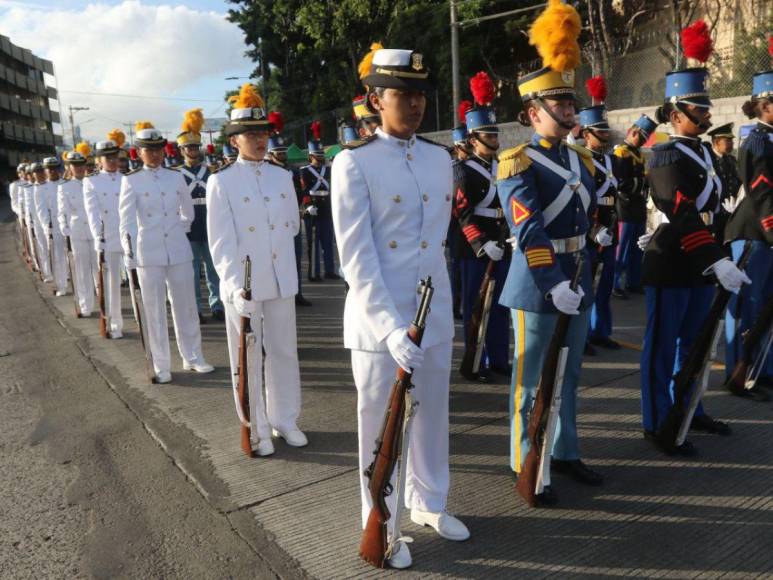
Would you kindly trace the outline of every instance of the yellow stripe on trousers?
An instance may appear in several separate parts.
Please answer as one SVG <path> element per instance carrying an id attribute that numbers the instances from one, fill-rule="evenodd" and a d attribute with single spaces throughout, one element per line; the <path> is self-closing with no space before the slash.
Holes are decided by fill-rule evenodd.
<path id="1" fill-rule="evenodd" d="M 521 435 L 523 427 L 521 423 L 521 416 L 520 409 L 523 386 L 525 343 L 526 336 L 525 331 L 525 312 L 522 310 L 516 310 L 517 328 L 517 359 L 514 402 L 515 436 L 513 440 L 515 447 L 515 469 L 516 473 L 520 473 L 522 461 L 521 456 Z"/>

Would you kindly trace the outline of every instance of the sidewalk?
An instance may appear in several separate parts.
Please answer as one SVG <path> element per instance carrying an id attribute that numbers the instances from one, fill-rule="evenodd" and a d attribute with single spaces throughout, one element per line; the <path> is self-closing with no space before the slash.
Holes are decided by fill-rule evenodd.
<path id="1" fill-rule="evenodd" d="M 414 565 L 403 577 L 446 576 L 450 577 L 641 576 L 677 578 L 718 577 L 744 578 L 773 575 L 773 485 L 772 406 L 734 398 L 720 390 L 722 370 L 714 370 L 706 403 L 709 413 L 733 424 L 733 437 L 694 436 L 701 455 L 691 460 L 664 457 L 643 440 L 639 415 L 639 351 L 628 348 L 586 359 L 583 369 L 579 424 L 584 459 L 605 474 L 605 485 L 588 489 L 556 475 L 554 483 L 561 501 L 556 509 L 528 509 L 516 494 L 509 471 L 508 381 L 487 385 L 468 384 L 452 373 L 450 414 L 452 486 L 448 509 L 468 525 L 473 536 L 465 543 L 448 542 L 404 519 L 403 532 L 416 538 L 411 547 Z M 99 337 L 97 318 L 75 319 L 72 296 L 56 298 L 38 282 L 41 296 L 115 390 L 196 488 L 218 509 L 227 514 L 237 532 L 273 563 L 277 576 L 332 578 L 365 577 L 385 574 L 362 563 L 357 554 L 360 536 L 357 469 L 356 400 L 347 351 L 342 348 L 343 282 L 304 282 L 304 294 L 314 306 L 298 310 L 299 351 L 304 399 L 300 425 L 309 436 L 310 446 L 297 450 L 277 441 L 275 457 L 249 460 L 240 451 L 238 426 L 230 386 L 224 325 L 211 321 L 202 327 L 205 357 L 218 369 L 208 376 L 184 373 L 173 343 L 173 384 L 147 385 L 142 353 L 128 295 L 124 289 L 124 340 L 108 341 Z M 615 336 L 633 345 L 641 342 L 644 320 L 643 296 L 615 302 Z M 461 356 L 461 331 L 457 325 L 455 361 Z"/>

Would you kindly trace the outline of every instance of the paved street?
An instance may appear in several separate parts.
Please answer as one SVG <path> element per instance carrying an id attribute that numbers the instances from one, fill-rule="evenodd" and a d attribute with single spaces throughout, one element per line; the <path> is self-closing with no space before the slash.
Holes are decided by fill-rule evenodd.
<path id="1" fill-rule="evenodd" d="M 183 372 L 173 344 L 173 384 L 160 386 L 146 384 L 142 351 L 126 293 L 124 340 L 107 342 L 99 337 L 97 319 L 74 319 L 71 296 L 57 298 L 25 269 L 16 252 L 13 223 L 0 224 L 0 289 L 4 307 L 0 315 L 0 450 L 4 463 L 0 475 L 0 577 L 134 577 L 201 578 L 300 577 L 337 578 L 381 575 L 358 560 L 359 504 L 356 460 L 356 399 L 346 351 L 342 347 L 343 282 L 304 283 L 304 293 L 314 307 L 298 310 L 299 351 L 304 399 L 300 425 L 311 439 L 308 448 L 294 449 L 278 441 L 275 457 L 249 460 L 242 454 L 229 380 L 224 325 L 212 322 L 202 327 L 205 356 L 218 370 L 202 377 Z M 639 420 L 639 351 L 627 348 L 585 360 L 582 381 L 579 424 L 584 457 L 607 477 L 603 488 L 585 488 L 556 475 L 560 506 L 555 509 L 529 510 L 515 494 L 508 468 L 508 384 L 472 385 L 452 374 L 451 413 L 452 490 L 448 509 L 468 524 L 473 537 L 465 543 L 450 543 L 405 519 L 404 532 L 413 537 L 414 567 L 401 575 L 467 577 L 617 576 L 746 578 L 773 575 L 773 451 L 771 444 L 773 406 L 733 398 L 719 390 L 722 368 L 716 364 L 706 405 L 710 413 L 733 424 L 733 437 L 694 436 L 701 455 L 691 460 L 665 458 L 643 440 Z M 615 302 L 615 336 L 635 346 L 643 337 L 643 298 Z M 456 361 L 460 355 L 461 332 L 457 327 Z"/>

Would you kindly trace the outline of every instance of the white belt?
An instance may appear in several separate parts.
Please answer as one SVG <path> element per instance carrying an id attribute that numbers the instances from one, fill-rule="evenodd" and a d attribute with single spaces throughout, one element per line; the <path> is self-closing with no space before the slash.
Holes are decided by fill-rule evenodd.
<path id="1" fill-rule="evenodd" d="M 199 205 L 206 205 L 206 198 L 204 197 L 200 197 L 196 198 L 192 198 L 192 203 L 194 206 Z"/>
<path id="2" fill-rule="evenodd" d="M 504 218 L 504 212 L 502 208 L 480 208 L 476 207 L 474 210 L 474 215 L 491 218 Z"/>
<path id="3" fill-rule="evenodd" d="M 576 252 L 582 250 L 586 244 L 586 235 L 578 235 L 572 237 L 560 239 L 551 239 L 551 243 L 553 246 L 555 253 L 559 254 Z"/>
<path id="4" fill-rule="evenodd" d="M 324 197 L 329 195 L 329 191 L 323 190 L 319 190 L 311 192 L 308 194 L 313 197 Z"/>
<path id="5" fill-rule="evenodd" d="M 606 197 L 599 198 L 597 201 L 597 205 L 602 206 L 613 206 L 615 205 L 615 201 L 614 197 L 608 196 L 604 196 Z"/>

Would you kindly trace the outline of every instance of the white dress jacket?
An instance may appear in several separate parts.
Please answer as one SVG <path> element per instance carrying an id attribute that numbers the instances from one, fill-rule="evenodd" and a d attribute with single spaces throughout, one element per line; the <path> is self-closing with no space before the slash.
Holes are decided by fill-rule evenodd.
<path id="1" fill-rule="evenodd" d="M 122 176 L 118 171 L 111 173 L 104 171 L 84 178 L 83 185 L 84 202 L 92 237 L 95 241 L 100 239 L 102 222 L 104 222 L 105 246 L 105 252 L 122 252 L 119 237 L 119 199 Z"/>
<path id="2" fill-rule="evenodd" d="M 385 339 L 394 329 L 411 324 L 418 306 L 420 281 L 431 276 L 435 290 L 421 347 L 429 347 L 452 340 L 454 331 L 451 292 L 444 251 L 451 212 L 453 182 L 451 157 L 443 147 L 412 137 L 408 141 L 392 137 L 379 129 L 375 137 L 364 145 L 339 153 L 333 161 L 331 199 L 335 232 L 342 269 L 350 289 L 346 299 L 344 318 L 344 342 L 346 348 L 369 351 L 387 351 Z"/>
<path id="3" fill-rule="evenodd" d="M 83 180 L 71 179 L 59 185 L 57 194 L 58 206 L 58 217 L 60 230 L 64 236 L 67 228 L 69 228 L 71 240 L 93 240 L 89 225 L 85 207 L 85 202 L 83 188 Z"/>

